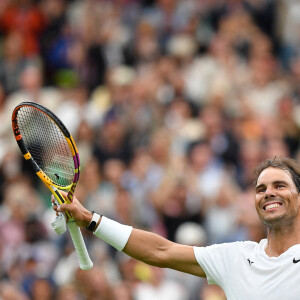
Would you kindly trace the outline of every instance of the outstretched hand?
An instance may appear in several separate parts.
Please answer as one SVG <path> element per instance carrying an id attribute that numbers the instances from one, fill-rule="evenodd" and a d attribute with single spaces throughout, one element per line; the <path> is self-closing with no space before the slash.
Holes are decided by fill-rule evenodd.
<path id="1" fill-rule="evenodd" d="M 74 195 L 73 200 L 73 202 L 69 204 L 65 203 L 67 204 L 56 205 L 55 200 L 53 195 L 52 194 L 51 199 L 51 200 L 53 204 L 53 209 L 57 214 L 60 212 L 66 212 L 66 211 L 70 212 L 76 223 L 79 227 L 87 227 L 91 221 L 92 219 L 92 212 L 91 212 L 84 207 L 78 200 Z M 67 195 L 67 193 L 63 191 L 60 191 L 61 195 L 66 199 Z"/>

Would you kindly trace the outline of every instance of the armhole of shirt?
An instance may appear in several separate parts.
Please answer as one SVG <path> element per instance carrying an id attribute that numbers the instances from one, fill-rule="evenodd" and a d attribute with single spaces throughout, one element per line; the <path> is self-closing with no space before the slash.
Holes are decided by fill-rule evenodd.
<path id="1" fill-rule="evenodd" d="M 204 253 L 205 249 L 204 247 L 199 247 L 195 246 L 193 247 L 194 251 L 194 254 L 197 261 L 200 267 L 202 268 L 206 275 L 206 277 L 208 284 L 214 284 L 218 285 L 211 277 L 207 271 L 207 270 L 203 263 L 202 265 L 200 258 L 203 251 Z"/>

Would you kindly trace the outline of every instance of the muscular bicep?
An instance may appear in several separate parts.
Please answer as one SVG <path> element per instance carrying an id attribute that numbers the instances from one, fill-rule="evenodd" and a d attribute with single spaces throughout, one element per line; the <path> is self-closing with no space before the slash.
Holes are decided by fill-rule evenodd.
<path id="1" fill-rule="evenodd" d="M 130 256 L 134 258 L 155 266 L 174 269 L 183 272 L 202 277 L 206 277 L 205 273 L 197 261 L 195 257 L 194 251 L 192 246 L 181 245 L 170 241 L 156 234 L 140 230 L 134 229 L 123 251 Z"/>
<path id="2" fill-rule="evenodd" d="M 206 275 L 204 271 L 197 261 L 195 257 L 194 251 L 192 246 L 187 246 L 174 243 L 167 251 L 167 256 L 168 258 L 166 267 L 171 268 L 176 270 L 194 275 L 201 277 L 206 277 Z"/>

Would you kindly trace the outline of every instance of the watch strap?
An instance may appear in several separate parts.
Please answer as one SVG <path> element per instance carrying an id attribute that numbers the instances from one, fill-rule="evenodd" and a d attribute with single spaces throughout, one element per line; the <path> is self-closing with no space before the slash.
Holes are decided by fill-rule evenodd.
<path id="1" fill-rule="evenodd" d="M 85 228 L 88 230 L 94 232 L 95 230 L 98 226 L 101 220 L 101 215 L 98 215 L 100 214 L 93 212 L 95 211 L 92 211 L 93 215 L 92 214 L 92 219 L 88 226 Z"/>

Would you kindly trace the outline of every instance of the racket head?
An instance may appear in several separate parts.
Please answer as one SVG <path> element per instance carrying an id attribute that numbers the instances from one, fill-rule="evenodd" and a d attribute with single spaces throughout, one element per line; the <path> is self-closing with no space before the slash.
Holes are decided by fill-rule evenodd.
<path id="1" fill-rule="evenodd" d="M 80 162 L 78 152 L 74 140 L 64 124 L 54 113 L 40 104 L 33 102 L 23 102 L 15 107 L 12 116 L 12 125 L 15 138 L 20 149 L 24 157 L 31 165 L 35 172 L 46 185 L 69 191 L 67 198 L 72 203 L 74 191 L 79 178 L 80 170 Z"/>
<path id="2" fill-rule="evenodd" d="M 67 202 L 68 203 L 72 202 L 74 191 L 79 178 L 80 168 L 80 164 L 78 152 L 74 141 L 71 135 L 65 126 L 56 115 L 46 108 L 41 105 L 34 102 L 21 102 L 14 110 L 12 116 L 12 125 L 15 138 L 24 157 L 32 166 L 35 172 L 51 191 L 60 204 Z M 90 258 L 83 239 L 80 229 L 76 224 L 70 213 L 66 212 L 68 228 L 78 257 L 80 268 L 84 270 L 88 270 L 92 268 L 93 264 Z M 61 194 L 58 189 L 68 189 L 69 191 L 66 200 Z"/>

